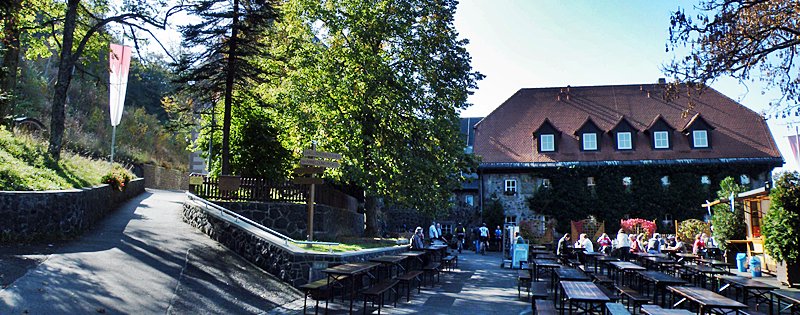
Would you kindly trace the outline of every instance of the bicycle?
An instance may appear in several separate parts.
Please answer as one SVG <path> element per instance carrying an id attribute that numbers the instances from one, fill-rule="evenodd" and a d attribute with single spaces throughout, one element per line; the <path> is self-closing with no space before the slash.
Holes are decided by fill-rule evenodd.
<path id="1" fill-rule="evenodd" d="M 481 237 L 480 243 L 480 251 L 481 255 L 485 255 L 488 247 L 488 242 L 486 238 L 485 237 Z"/>
<path id="2" fill-rule="evenodd" d="M 459 235 L 457 235 L 457 249 L 459 253 L 462 253 L 464 242 L 465 235 L 463 233 L 459 233 Z"/>

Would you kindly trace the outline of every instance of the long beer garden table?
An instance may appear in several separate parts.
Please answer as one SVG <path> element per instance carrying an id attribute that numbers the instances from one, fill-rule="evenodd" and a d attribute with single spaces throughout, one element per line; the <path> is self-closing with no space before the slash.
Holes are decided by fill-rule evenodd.
<path id="1" fill-rule="evenodd" d="M 600 256 L 594 256 L 593 260 L 594 262 L 594 269 L 595 273 L 599 273 L 598 268 L 599 263 L 605 263 L 609 262 L 618 261 L 619 259 L 615 257 L 607 255 L 602 255 Z"/>
<path id="2" fill-rule="evenodd" d="M 679 263 L 671 258 L 655 257 L 646 257 L 643 261 L 648 269 L 656 269 L 662 271 L 668 270 L 671 265 L 673 267 Z"/>
<path id="3" fill-rule="evenodd" d="M 402 270 L 403 274 L 407 269 L 403 266 L 403 262 L 410 257 L 406 256 L 396 255 L 385 255 L 369 259 L 369 261 L 379 263 L 386 267 L 387 273 L 387 278 L 391 278 L 393 273 L 392 272 L 392 268 L 397 271 L 393 274 L 400 275 Z"/>
<path id="4" fill-rule="evenodd" d="M 698 264 L 703 265 L 709 266 L 717 268 L 720 267 L 725 267 L 729 272 L 732 266 L 734 265 L 724 261 L 712 259 L 699 258 L 695 260 Z"/>
<path id="5" fill-rule="evenodd" d="M 618 279 L 622 285 L 626 284 L 624 280 L 627 273 L 637 271 L 643 271 L 647 269 L 643 267 L 629 262 L 610 262 L 608 265 L 610 266 L 608 274 L 611 275 L 611 269 L 614 269 L 614 277 L 611 277 L 616 280 Z M 622 278 L 620 278 L 620 273 L 622 273 Z"/>
<path id="6" fill-rule="evenodd" d="M 558 269 L 554 269 L 551 275 L 551 288 L 555 295 L 555 300 L 558 301 L 558 295 L 559 291 L 557 285 L 559 282 L 568 281 L 591 281 L 591 278 L 584 273 L 580 270 L 574 268 L 568 267 L 563 267 Z"/>
<path id="7" fill-rule="evenodd" d="M 718 291 L 720 292 L 726 289 L 730 286 L 736 288 L 735 298 L 738 300 L 739 292 L 742 291 L 743 295 L 742 303 L 748 304 L 749 295 L 752 295 L 756 301 L 757 308 L 761 302 L 771 303 L 769 296 L 769 292 L 778 288 L 774 286 L 748 278 L 736 276 L 720 275 L 716 278 L 726 284 L 722 285 Z"/>
<path id="8" fill-rule="evenodd" d="M 421 270 L 425 263 L 425 257 L 428 253 L 424 251 L 410 251 L 406 252 L 403 252 L 398 255 L 414 258 L 416 259 L 412 261 L 415 261 L 419 263 L 419 265 L 414 264 L 414 266 L 410 266 L 410 270 Z"/>
<path id="9" fill-rule="evenodd" d="M 440 261 L 445 255 L 447 249 L 447 245 L 431 245 L 422 249 L 429 252 L 432 254 L 433 261 L 436 262 Z"/>
<path id="10" fill-rule="evenodd" d="M 366 275 L 372 278 L 376 278 L 370 273 L 372 269 L 380 265 L 378 263 L 362 262 L 339 265 L 322 270 L 323 273 L 327 274 L 327 280 L 328 288 L 338 284 L 344 291 L 343 296 L 348 294 L 350 302 L 350 313 L 352 313 L 354 299 L 356 290 L 355 286 L 355 282 L 357 279 L 362 281 L 362 276 Z M 345 284 L 341 284 L 341 280 L 347 280 Z M 350 291 L 348 290 L 348 283 Z"/>
<path id="11" fill-rule="evenodd" d="M 655 271 L 639 271 L 639 275 L 643 283 L 644 282 L 653 283 L 653 302 L 658 305 L 658 297 L 660 291 L 661 293 L 661 305 L 665 304 L 666 296 L 666 286 L 677 286 L 686 284 L 685 280 L 668 275 L 661 272 Z"/>
<path id="12" fill-rule="evenodd" d="M 539 255 L 552 255 L 553 253 L 554 252 L 542 249 L 535 249 L 529 251 L 529 254 L 533 259 L 538 258 L 539 258 Z"/>
<path id="13" fill-rule="evenodd" d="M 769 314 L 774 314 L 775 303 L 777 305 L 777 314 L 788 310 L 792 315 L 800 315 L 800 292 L 794 291 L 774 290 L 770 292 L 771 300 L 774 304 L 770 302 L 770 307 Z M 782 307 L 785 302 L 786 306 Z"/>
<path id="14" fill-rule="evenodd" d="M 552 269 L 556 269 L 562 266 L 555 261 L 546 259 L 533 259 L 532 264 L 528 264 L 529 268 L 531 268 L 533 279 L 535 281 L 539 281 L 540 269 L 551 269 L 552 274 Z"/>
<path id="15" fill-rule="evenodd" d="M 695 262 L 693 261 L 699 257 L 699 256 L 694 254 L 686 253 L 678 253 L 674 255 L 678 257 L 678 262 L 685 262 L 690 263 Z"/>
<path id="16" fill-rule="evenodd" d="M 604 307 L 605 303 L 610 301 L 609 297 L 600 290 L 595 283 L 583 281 L 560 281 L 560 287 L 563 295 L 563 299 L 556 301 L 561 303 L 560 311 L 563 315 L 564 311 L 564 300 L 566 300 L 568 304 L 569 313 L 572 314 L 573 308 L 581 314 L 604 314 Z"/>
<path id="17" fill-rule="evenodd" d="M 714 290 L 716 289 L 716 282 L 714 278 L 715 275 L 723 275 L 729 273 L 725 270 L 721 269 L 703 265 L 687 265 L 682 267 L 689 272 L 695 275 L 694 280 L 695 285 L 699 285 L 705 288 L 707 282 L 710 280 L 711 284 L 711 289 Z"/>
<path id="18" fill-rule="evenodd" d="M 714 310 L 718 313 L 722 314 L 737 313 L 748 308 L 746 305 L 718 294 L 712 291 L 698 287 L 680 287 L 668 286 L 666 289 L 672 293 L 673 308 L 687 300 L 698 305 L 698 310 L 697 314 L 703 315 L 708 313 L 709 315 Z M 674 301 L 677 296 L 683 298 L 675 304 Z"/>

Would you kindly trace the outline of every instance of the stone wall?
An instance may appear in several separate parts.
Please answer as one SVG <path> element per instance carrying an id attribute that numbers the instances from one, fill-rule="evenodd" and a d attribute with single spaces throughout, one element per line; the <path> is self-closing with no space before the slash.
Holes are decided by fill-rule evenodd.
<path id="1" fill-rule="evenodd" d="M 542 183 L 542 179 L 534 177 L 528 174 L 512 173 L 505 174 L 483 174 L 481 179 L 484 186 L 484 204 L 493 200 L 498 200 L 502 206 L 507 217 L 516 217 L 516 224 L 523 220 L 540 220 L 541 216 L 534 213 L 530 209 L 527 203 L 527 199 L 533 196 L 535 192 Z M 517 181 L 517 192 L 514 194 L 505 194 L 505 180 L 510 180 L 512 179 Z"/>
<path id="2" fill-rule="evenodd" d="M 184 172 L 151 165 L 144 164 L 139 166 L 141 168 L 142 176 L 145 180 L 144 184 L 146 188 L 162 189 L 167 190 L 189 190 L 189 184 L 188 179 L 189 173 Z"/>
<path id="3" fill-rule="evenodd" d="M 378 256 L 396 254 L 407 250 L 406 246 L 401 246 L 366 250 L 349 253 L 323 253 L 307 251 L 294 246 L 288 245 L 276 238 L 262 233 L 257 229 L 242 221 L 233 222 L 223 219 L 214 211 L 206 212 L 205 207 L 194 201 L 188 200 L 184 203 L 183 214 L 183 219 L 188 223 L 254 264 L 285 282 L 297 287 L 303 284 L 323 278 L 324 274 L 320 271 L 328 267 L 343 263 L 365 261 Z"/>
<path id="4" fill-rule="evenodd" d="M 218 205 L 235 212 L 260 224 L 295 239 L 306 239 L 307 229 L 307 209 L 305 204 L 281 203 L 235 202 L 214 202 Z M 315 205 L 314 226 L 316 240 L 334 241 L 343 236 L 354 236 L 359 237 L 363 235 L 364 227 L 364 215 L 356 212 L 318 204 Z"/>
<path id="5" fill-rule="evenodd" d="M 135 179 L 129 183 L 124 191 L 116 191 L 108 185 L 101 185 L 89 188 L 53 191 L 0 191 L 0 243 L 49 241 L 67 239 L 77 235 L 89 228 L 96 222 L 103 218 L 120 204 L 144 192 L 144 179 Z"/>

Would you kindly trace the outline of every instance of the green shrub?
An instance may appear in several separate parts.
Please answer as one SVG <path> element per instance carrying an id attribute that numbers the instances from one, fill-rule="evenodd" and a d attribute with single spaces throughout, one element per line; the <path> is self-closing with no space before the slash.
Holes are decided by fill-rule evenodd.
<path id="1" fill-rule="evenodd" d="M 771 202 L 770 208 L 764 218 L 762 230 L 765 237 L 764 247 L 769 255 L 778 261 L 797 261 L 800 256 L 800 250 L 797 245 L 800 244 L 800 187 L 797 186 L 800 182 L 800 175 L 796 172 L 788 172 L 782 174 L 775 182 L 774 187 L 770 192 Z"/>
<path id="2" fill-rule="evenodd" d="M 682 241 L 688 244 L 692 244 L 694 241 L 697 234 L 705 233 L 710 235 L 710 226 L 706 223 L 700 220 L 694 219 L 690 219 L 681 222 L 678 229 L 678 235 Z"/>
<path id="3" fill-rule="evenodd" d="M 736 239 L 742 239 L 745 237 L 746 227 L 744 220 L 744 209 L 741 202 L 734 202 L 734 211 L 731 211 L 730 203 L 721 203 L 713 207 L 713 214 L 711 222 L 713 226 L 713 236 L 721 250 L 727 249 L 727 240 Z M 746 187 L 736 184 L 734 177 L 726 177 L 720 184 L 720 189 L 717 194 L 719 199 L 726 199 L 730 198 L 731 194 L 737 195 L 742 192 L 746 191 Z"/>
<path id="4" fill-rule="evenodd" d="M 112 188 L 120 191 L 124 190 L 127 185 L 134 176 L 126 169 L 115 165 L 115 167 L 108 173 L 102 177 L 101 182 L 107 184 L 109 184 Z"/>

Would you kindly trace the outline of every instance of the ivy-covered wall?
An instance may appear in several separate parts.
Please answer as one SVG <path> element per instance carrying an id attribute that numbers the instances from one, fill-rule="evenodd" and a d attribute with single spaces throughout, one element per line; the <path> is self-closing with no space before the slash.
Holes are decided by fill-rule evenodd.
<path id="1" fill-rule="evenodd" d="M 494 181 L 498 181 L 505 177 L 516 178 L 523 176 L 536 179 L 549 179 L 550 187 L 541 187 L 541 180 L 520 181 L 517 185 L 535 183 L 537 187 L 517 187 L 523 191 L 534 188 L 535 193 L 526 197 L 527 211 L 550 216 L 558 221 L 557 231 L 568 231 L 569 220 L 579 220 L 593 214 L 598 220 L 606 222 L 606 231 L 615 232 L 619 227 L 619 219 L 626 217 L 656 220 L 662 232 L 670 232 L 660 223 L 668 215 L 677 221 L 691 218 L 702 219 L 707 212 L 701 205 L 707 200 L 715 200 L 720 181 L 728 176 L 733 176 L 739 183 L 741 174 L 750 177 L 750 187 L 761 187 L 765 181 L 769 180 L 772 166 L 763 164 L 710 164 L 708 165 L 662 165 L 546 168 L 531 170 L 484 174 L 484 180 L 488 178 Z M 498 196 L 503 199 L 502 192 L 489 185 L 484 192 L 484 197 Z M 507 214 L 522 211 L 518 206 L 513 209 L 504 209 Z M 623 177 L 630 177 L 631 184 L 628 188 L 623 183 Z M 707 184 L 701 183 L 701 176 L 708 176 L 711 182 Z M 594 177 L 594 186 L 587 186 L 587 177 Z M 663 176 L 668 176 L 669 185 L 663 185 L 662 180 Z"/>

